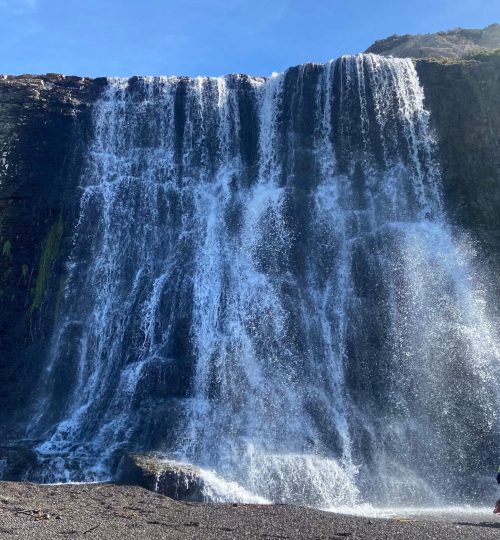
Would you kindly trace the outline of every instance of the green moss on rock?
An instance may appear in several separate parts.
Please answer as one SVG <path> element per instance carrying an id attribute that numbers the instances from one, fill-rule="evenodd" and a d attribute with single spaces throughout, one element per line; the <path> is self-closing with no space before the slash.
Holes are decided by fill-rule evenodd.
<path id="1" fill-rule="evenodd" d="M 2 255 L 9 258 L 11 257 L 12 244 L 11 243 L 9 240 L 6 240 L 3 244 L 2 251 Z"/>
<path id="2" fill-rule="evenodd" d="M 57 222 L 53 224 L 42 244 L 42 253 L 38 273 L 34 290 L 34 298 L 30 308 L 31 312 L 40 307 L 42 303 L 48 283 L 51 270 L 59 252 L 60 245 L 64 229 L 62 217 L 61 215 Z"/>
<path id="3" fill-rule="evenodd" d="M 496 48 L 498 49 L 490 49 L 484 50 L 470 56 L 471 59 L 476 60 L 483 60 L 488 58 L 489 57 L 496 56 L 500 55 L 500 48 Z"/>

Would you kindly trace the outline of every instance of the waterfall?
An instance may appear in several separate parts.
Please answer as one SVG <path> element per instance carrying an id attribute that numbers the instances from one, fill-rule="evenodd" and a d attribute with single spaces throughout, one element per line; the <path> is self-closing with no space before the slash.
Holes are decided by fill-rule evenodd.
<path id="1" fill-rule="evenodd" d="M 434 503 L 479 498 L 486 490 L 484 476 L 499 451 L 500 351 L 475 266 L 474 249 L 451 229 L 443 210 L 436 147 L 415 68 L 410 60 L 356 54 L 323 65 L 306 64 L 266 79 L 235 75 L 218 78 L 153 77 L 110 80 L 93 113 L 94 134 L 80 183 L 80 210 L 63 294 L 29 437 L 40 439 L 37 449 L 43 466 L 31 476 L 47 481 L 113 479 L 123 452 L 153 450 L 180 461 L 192 463 L 259 499 L 331 508 L 365 501 Z"/>

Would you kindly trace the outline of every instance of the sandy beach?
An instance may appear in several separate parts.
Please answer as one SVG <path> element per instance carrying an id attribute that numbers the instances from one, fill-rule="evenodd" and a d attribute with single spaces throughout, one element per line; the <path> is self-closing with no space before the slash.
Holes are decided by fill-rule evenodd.
<path id="1" fill-rule="evenodd" d="M 39 539 L 79 538 L 119 540 L 142 539 L 298 539 L 316 540 L 363 539 L 377 540 L 388 539 L 482 539 L 497 538 L 500 530 L 500 519 L 486 512 L 445 512 L 441 514 L 408 514 L 384 519 L 332 513 L 306 508 L 283 505 L 202 504 L 178 502 L 139 487 L 107 484 L 38 485 L 27 483 L 0 482 L 0 538 Z"/>

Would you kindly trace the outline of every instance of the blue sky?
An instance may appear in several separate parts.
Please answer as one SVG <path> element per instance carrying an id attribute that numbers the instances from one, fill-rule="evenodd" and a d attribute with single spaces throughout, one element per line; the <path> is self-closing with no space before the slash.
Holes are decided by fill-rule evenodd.
<path id="1" fill-rule="evenodd" d="M 266 75 L 306 61 L 324 61 L 342 54 L 364 51 L 374 40 L 396 33 L 425 33 L 457 27 L 482 27 L 493 22 L 500 22 L 500 0 L 194 0 L 0 0 L 0 72 L 13 74 L 56 72 L 89 76 L 147 74 L 219 75 L 234 72 Z"/>

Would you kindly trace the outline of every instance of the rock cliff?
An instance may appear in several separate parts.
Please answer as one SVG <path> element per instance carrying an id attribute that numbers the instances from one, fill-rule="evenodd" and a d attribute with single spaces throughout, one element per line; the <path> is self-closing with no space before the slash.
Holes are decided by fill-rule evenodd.
<path id="1" fill-rule="evenodd" d="M 439 139 L 440 156 L 445 203 L 452 222 L 470 234 L 482 256 L 484 262 L 492 268 L 495 276 L 496 295 L 500 295 L 500 51 L 488 53 L 483 53 L 467 60 L 449 62 L 445 61 L 424 59 L 417 61 L 417 70 L 425 92 L 427 106 L 431 112 L 431 118 Z"/>
<path id="2" fill-rule="evenodd" d="M 57 297 L 61 284 L 58 280 L 75 214 L 76 186 L 87 134 L 89 108 L 99 94 L 105 79 L 94 80 L 51 74 L 41 76 L 0 76 L 0 375 L 0 426 L 20 415 L 38 375 L 38 359 L 43 349 L 48 347 L 47 332 L 57 306 Z"/>
<path id="3" fill-rule="evenodd" d="M 0 422 L 1 444 L 19 440 L 23 435 L 18 426 L 26 423 L 25 407 L 33 398 L 32 391 L 40 375 L 40 360 L 50 348 L 50 330 L 64 286 L 64 279 L 73 228 L 78 214 L 79 195 L 77 186 L 90 134 L 90 114 L 93 104 L 107 84 L 105 79 L 86 79 L 56 75 L 0 77 Z M 381 54 L 418 56 L 416 63 L 434 128 L 438 136 L 443 185 L 444 202 L 457 234 L 466 233 L 475 245 L 486 268 L 494 277 L 490 292 L 500 299 L 500 52 L 481 50 L 500 46 L 500 25 L 493 25 L 482 31 L 455 31 L 431 38 L 425 36 L 393 38 L 374 44 L 368 51 Z M 447 57 L 434 60 L 430 56 Z"/>
<path id="4" fill-rule="evenodd" d="M 445 204 L 453 223 L 469 233 L 484 262 L 496 277 L 493 284 L 495 296 L 500 294 L 500 24 L 492 24 L 483 29 L 457 29 L 432 34 L 416 35 L 396 35 L 377 41 L 368 48 L 366 52 L 385 56 L 410 57 L 415 59 L 418 74 L 426 95 L 426 105 L 431 113 L 431 120 L 439 140 L 440 158 L 442 169 Z"/>

